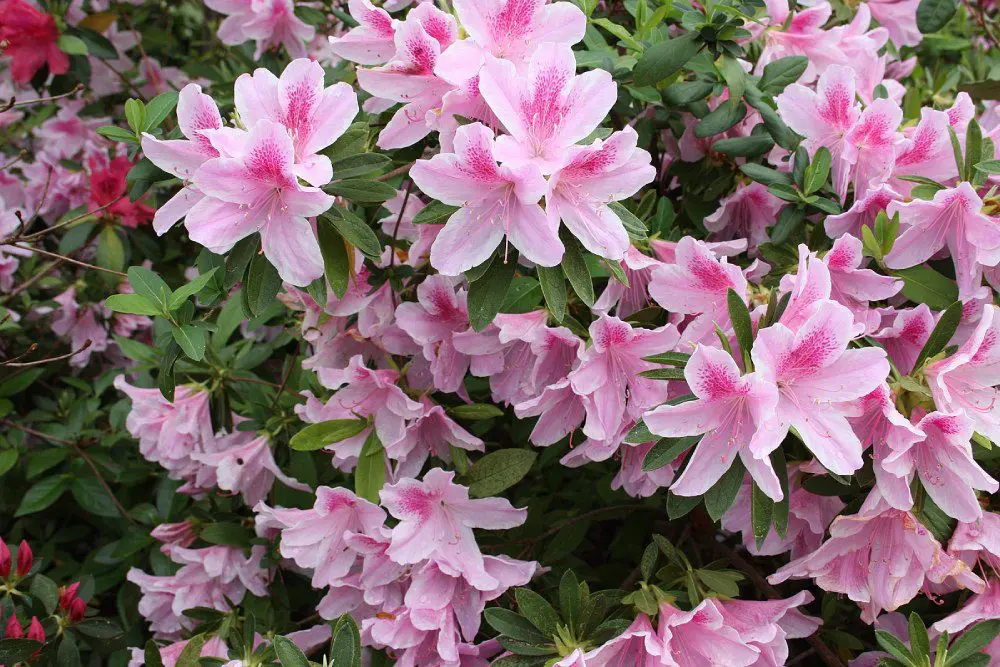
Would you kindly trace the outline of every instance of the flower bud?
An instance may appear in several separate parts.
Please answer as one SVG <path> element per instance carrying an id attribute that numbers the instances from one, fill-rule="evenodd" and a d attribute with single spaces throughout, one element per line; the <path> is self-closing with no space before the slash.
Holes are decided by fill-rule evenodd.
<path id="1" fill-rule="evenodd" d="M 44 643 L 46 638 L 45 632 L 37 617 L 33 616 L 30 623 L 26 636 L 29 639 Z"/>
<path id="2" fill-rule="evenodd" d="M 84 619 L 87 606 L 83 600 L 79 598 L 75 598 L 70 605 L 69 616 L 70 620 L 75 623 Z"/>
<path id="3" fill-rule="evenodd" d="M 81 582 L 75 582 L 61 589 L 58 604 L 60 609 L 64 611 L 69 611 L 72 603 L 76 599 L 78 590 Z"/>
<path id="4" fill-rule="evenodd" d="M 31 548 L 25 540 L 22 540 L 18 548 L 17 557 L 17 565 L 16 574 L 20 577 L 27 576 L 31 569 L 33 562 L 33 554 Z"/>
<path id="5" fill-rule="evenodd" d="M 19 639 L 24 637 L 24 633 L 16 615 L 12 615 L 7 624 L 4 634 L 4 639 Z"/>
<path id="6" fill-rule="evenodd" d="M 11 557 L 11 553 L 5 542 L 0 538 L 0 578 L 4 579 L 8 578 L 10 574 L 12 561 Z"/>

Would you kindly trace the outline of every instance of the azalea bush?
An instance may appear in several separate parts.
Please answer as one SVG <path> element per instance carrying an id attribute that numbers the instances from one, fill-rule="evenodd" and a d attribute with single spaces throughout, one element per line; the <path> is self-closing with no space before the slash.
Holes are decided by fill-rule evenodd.
<path id="1" fill-rule="evenodd" d="M 534 667 L 842 666 L 969 667 L 1000 662 L 1000 306 L 1000 7 L 992 0 L 710 0 L 204 0 L 0 0 L 0 665 Z"/>

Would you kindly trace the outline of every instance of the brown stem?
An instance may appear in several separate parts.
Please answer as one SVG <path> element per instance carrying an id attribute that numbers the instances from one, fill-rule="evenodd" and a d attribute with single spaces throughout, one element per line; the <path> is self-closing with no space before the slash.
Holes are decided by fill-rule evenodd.
<path id="1" fill-rule="evenodd" d="M 0 301 L 0 305 L 6 304 L 15 298 L 19 294 L 32 286 L 40 280 L 51 271 L 63 263 L 62 258 L 51 262 L 43 267 L 26 281 L 18 285 L 7 295 Z"/>
<path id="2" fill-rule="evenodd" d="M 124 193 L 110 202 L 95 209 L 81 214 L 62 222 L 32 234 L 2 242 L 3 243 L 10 244 L 20 240 L 29 242 L 58 229 L 64 228 L 74 223 L 101 212 L 109 208 L 125 197 Z"/>
<path id="3" fill-rule="evenodd" d="M 411 178 L 407 183 L 401 207 L 394 226 L 393 231 L 390 250 L 390 259 L 389 268 L 391 272 L 395 262 L 395 252 L 398 233 L 405 210 L 413 188 L 413 182 Z M 393 308 L 397 306 L 395 291 L 390 289 L 390 293 L 392 298 Z"/>
<path id="4" fill-rule="evenodd" d="M 4 171 L 15 164 L 20 161 L 28 155 L 28 151 L 25 149 L 21 149 L 18 154 L 6 163 L 0 166 L 0 172 Z"/>
<path id="5" fill-rule="evenodd" d="M 28 362 L 17 362 L 16 360 L 23 357 L 37 349 L 37 344 L 33 344 L 25 353 L 5 362 L 0 362 L 0 366 L 4 366 L 16 368 L 25 368 L 37 366 L 68 359 L 89 348 L 92 344 L 92 340 L 87 340 L 81 348 L 59 356 Z"/>
<path id="6" fill-rule="evenodd" d="M 71 96 L 85 89 L 84 83 L 78 83 L 73 89 L 65 93 L 53 96 L 36 98 L 19 102 L 13 97 L 6 103 L 0 107 L 0 113 L 5 112 L 15 107 L 30 106 L 35 104 L 51 102 L 63 98 Z"/>
<path id="7" fill-rule="evenodd" d="M 408 174 L 414 163 L 408 164 L 393 170 L 376 178 L 376 180 L 382 182 L 390 180 L 397 176 Z"/>
<path id="8" fill-rule="evenodd" d="M 127 274 L 84 262 L 52 252 L 34 247 L 22 245 L 18 244 L 16 247 L 20 248 L 46 256 L 62 260 L 82 267 L 100 271 L 115 275 L 120 277 L 127 278 Z"/>

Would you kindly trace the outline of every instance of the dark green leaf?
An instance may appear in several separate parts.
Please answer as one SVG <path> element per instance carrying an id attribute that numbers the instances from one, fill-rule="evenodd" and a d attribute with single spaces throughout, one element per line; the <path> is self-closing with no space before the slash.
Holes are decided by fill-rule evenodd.
<path id="1" fill-rule="evenodd" d="M 493 418 L 503 416 L 504 412 L 495 405 L 483 403 L 475 404 L 464 404 L 448 408 L 447 411 L 451 416 L 461 419 L 468 420 L 480 420 Z"/>
<path id="2" fill-rule="evenodd" d="M 765 154 L 775 146 L 771 136 L 755 134 L 742 137 L 727 138 L 716 141 L 712 145 L 713 151 L 735 157 L 754 157 Z"/>
<path id="3" fill-rule="evenodd" d="M 506 258 L 496 257 L 492 262 L 483 276 L 470 284 L 468 295 L 468 308 L 470 324 L 475 331 L 482 331 L 492 322 L 504 303 L 516 270 L 518 255 L 516 250 L 510 249 Z"/>
<path id="4" fill-rule="evenodd" d="M 282 667 L 310 667 L 310 662 L 298 647 L 290 640 L 280 635 L 273 636 L 272 642 L 277 658 Z"/>
<path id="5" fill-rule="evenodd" d="M 368 257 L 376 260 L 381 256 L 382 245 L 374 231 L 358 216 L 343 208 L 335 207 L 321 217 L 330 222 L 340 234 L 345 239 L 357 248 Z"/>
<path id="6" fill-rule="evenodd" d="M 27 662 L 35 652 L 41 648 L 42 644 L 33 640 L 20 638 L 18 639 L 6 639 L 0 640 L 0 664 L 13 665 L 23 662 Z"/>
<path id="7" fill-rule="evenodd" d="M 250 261 L 247 270 L 247 274 L 242 292 L 249 315 L 255 317 L 264 313 L 274 300 L 281 287 L 282 281 L 279 273 L 263 254 L 255 254 Z"/>
<path id="8" fill-rule="evenodd" d="M 379 493 L 385 482 L 385 459 L 384 448 L 374 428 L 373 428 L 364 442 L 355 471 L 355 492 L 358 496 L 376 504 L 380 504 Z"/>
<path id="9" fill-rule="evenodd" d="M 1000 620 L 988 620 L 976 624 L 966 629 L 963 633 L 952 645 L 948 651 L 948 662 L 949 666 L 978 652 L 997 637 L 1000 632 Z"/>
<path id="10" fill-rule="evenodd" d="M 533 624 L 524 617 L 507 609 L 492 606 L 484 611 L 484 616 L 488 624 L 495 630 L 504 636 L 530 643 L 541 644 L 550 640 L 539 632 Z"/>
<path id="11" fill-rule="evenodd" d="M 64 492 L 69 489 L 71 481 L 66 475 L 56 475 L 41 480 L 28 489 L 25 493 L 14 516 L 18 517 L 38 512 L 47 508 L 57 501 Z"/>
<path id="12" fill-rule="evenodd" d="M 767 185 L 779 184 L 790 185 L 792 181 L 791 177 L 788 173 L 779 171 L 756 163 L 748 163 L 740 166 L 740 170 L 751 179 L 757 182 Z"/>
<path id="13" fill-rule="evenodd" d="M 546 637 L 550 637 L 556 634 L 559 618 L 557 613 L 550 603 L 541 596 L 528 588 L 515 588 L 515 596 L 520 613 Z"/>
<path id="14" fill-rule="evenodd" d="M 638 86 L 654 85 L 674 74 L 700 51 L 703 45 L 697 40 L 697 34 L 688 32 L 678 37 L 657 43 L 646 49 L 636 64 L 633 70 L 634 83 Z"/>
<path id="15" fill-rule="evenodd" d="M 290 438 L 289 446 L 293 449 L 299 451 L 314 451 L 354 436 L 362 432 L 369 424 L 365 419 L 336 419 L 309 425 Z"/>
<path id="16" fill-rule="evenodd" d="M 804 56 L 788 56 L 771 62 L 766 65 L 757 86 L 763 92 L 772 96 L 780 93 L 789 85 L 797 81 L 804 72 L 808 65 L 808 58 Z"/>
<path id="17" fill-rule="evenodd" d="M 334 178 L 339 180 L 372 174 L 382 170 L 390 164 L 392 160 L 389 156 L 377 153 L 370 153 L 366 152 L 346 157 L 332 163 Z"/>
<path id="18" fill-rule="evenodd" d="M 456 212 L 461 209 L 459 207 L 451 206 L 438 201 L 432 201 L 414 216 L 413 224 L 443 224 Z"/>
<path id="19" fill-rule="evenodd" d="M 176 107 L 179 97 L 179 93 L 175 91 L 167 91 L 156 96 L 147 104 L 146 110 L 145 126 L 142 131 L 148 132 L 159 127 L 159 126 Z"/>
<path id="20" fill-rule="evenodd" d="M 161 313 L 161 308 L 146 297 L 138 294 L 116 294 L 108 297 L 105 301 L 105 305 L 112 311 L 122 313 L 153 316 L 157 315 Z"/>
<path id="21" fill-rule="evenodd" d="M 733 503 L 742 484 L 745 472 L 745 467 L 740 458 L 736 457 L 728 470 L 709 490 L 705 495 L 705 507 L 711 519 L 717 522 Z"/>
<path id="22" fill-rule="evenodd" d="M 699 138 L 708 138 L 730 130 L 746 116 L 747 108 L 745 104 L 741 102 L 736 105 L 721 104 L 705 116 L 701 120 L 695 127 L 695 136 Z"/>
<path id="23" fill-rule="evenodd" d="M 576 239 L 567 234 L 560 234 L 565 246 L 565 252 L 562 262 L 563 271 L 577 295 L 588 307 L 593 307 L 595 300 L 595 296 L 591 274 L 583 255 L 583 250 Z"/>
<path id="24" fill-rule="evenodd" d="M 759 550 L 770 530 L 773 515 L 774 505 L 774 501 L 763 492 L 754 481 L 753 481 L 751 496 L 751 519 L 752 529 L 756 545 Z"/>
<path id="25" fill-rule="evenodd" d="M 360 667 L 362 650 L 360 634 L 356 621 L 348 614 L 344 614 L 337 620 L 332 629 L 330 654 L 331 662 L 331 667 L 341 666 L 348 667 Z"/>
<path id="26" fill-rule="evenodd" d="M 915 665 L 912 654 L 905 644 L 889 632 L 879 630 L 875 630 L 876 638 L 878 645 L 895 658 L 903 662 L 908 665 Z"/>
<path id="27" fill-rule="evenodd" d="M 494 496 L 519 482 L 530 470 L 537 456 L 536 452 L 526 449 L 509 448 L 495 451 L 488 454 L 479 459 L 470 469 L 467 476 L 470 497 L 480 498 Z"/>
<path id="28" fill-rule="evenodd" d="M 657 470 L 669 464 L 680 455 L 698 443 L 702 436 L 689 436 L 678 438 L 664 438 L 657 442 L 647 453 L 642 464 L 643 471 L 648 472 Z"/>
<path id="29" fill-rule="evenodd" d="M 949 22 L 956 12 L 957 4 L 955 0 L 921 0 L 916 11 L 917 26 L 922 34 L 934 33 L 940 30 Z"/>
<path id="30" fill-rule="evenodd" d="M 567 296 L 566 280 L 560 267 L 547 267 L 537 266 L 536 271 L 547 308 L 556 322 L 561 322 L 566 314 Z"/>
<path id="31" fill-rule="evenodd" d="M 175 326 L 171 327 L 171 333 L 175 342 L 178 344 L 186 355 L 193 360 L 198 361 L 204 358 L 207 343 L 205 329 L 189 325 L 179 326 Z"/>
<path id="32" fill-rule="evenodd" d="M 744 300 L 744 296 L 740 295 L 730 287 L 727 293 L 728 312 L 745 365 L 747 373 L 753 370 L 750 354 L 754 341 L 753 326 L 748 308 Z"/>
<path id="33" fill-rule="evenodd" d="M 330 219 L 326 217 L 319 217 L 317 221 L 318 238 L 323 259 L 326 279 L 336 295 L 341 299 L 345 295 L 350 283 L 350 251 L 339 231 Z"/>
<path id="34" fill-rule="evenodd" d="M 194 296 L 201 292 L 208 284 L 212 279 L 219 268 L 216 267 L 200 275 L 190 282 L 177 289 L 170 298 L 168 305 L 169 310 L 175 310 L 181 306 L 189 297 Z"/>
<path id="35" fill-rule="evenodd" d="M 199 535 L 203 540 L 211 544 L 242 547 L 249 546 L 252 536 L 242 524 L 222 522 L 208 524 L 201 531 Z"/>
<path id="36" fill-rule="evenodd" d="M 943 310 L 947 308 L 958 299 L 958 289 L 954 280 L 947 278 L 925 264 L 906 269 L 896 270 L 893 273 L 904 281 L 904 286 L 902 292 L 905 297 L 914 302 L 926 304 L 935 310 Z"/>
<path id="37" fill-rule="evenodd" d="M 957 301 L 947 308 L 940 317 L 931 334 L 921 350 L 914 365 L 914 370 L 918 370 L 926 360 L 942 352 L 954 335 L 961 321 L 963 308 L 961 302 Z"/>
<path id="38" fill-rule="evenodd" d="M 352 202 L 366 204 L 384 202 L 396 196 L 396 190 L 390 185 L 379 181 L 358 179 L 347 179 L 324 186 L 324 190 L 330 194 L 342 197 Z"/>

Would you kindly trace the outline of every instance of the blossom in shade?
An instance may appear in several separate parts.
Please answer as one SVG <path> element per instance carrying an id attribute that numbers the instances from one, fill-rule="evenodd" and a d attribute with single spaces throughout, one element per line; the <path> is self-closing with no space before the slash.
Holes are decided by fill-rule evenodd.
<path id="1" fill-rule="evenodd" d="M 275 461 L 266 435 L 254 438 L 252 433 L 240 433 L 234 434 L 235 439 L 222 451 L 192 454 L 192 459 L 204 465 L 214 468 L 218 487 L 224 490 L 242 494 L 246 506 L 252 506 L 264 499 L 271 490 L 276 479 L 291 488 L 301 491 L 310 491 L 309 486 L 284 474 Z"/>
<path id="2" fill-rule="evenodd" d="M 11 59 L 10 74 L 15 84 L 27 84 L 38 70 L 47 64 L 49 73 L 55 75 L 65 74 L 69 68 L 69 57 L 59 47 L 57 43 L 60 36 L 55 20 L 51 15 L 43 13 L 34 5 L 24 0 L 3 0 L 0 4 L 0 41 L 5 43 L 3 55 Z"/>
<path id="3" fill-rule="evenodd" d="M 219 27 L 218 35 L 224 44 L 235 46 L 253 39 L 256 43 L 255 60 L 260 59 L 265 51 L 284 46 L 290 56 L 294 58 L 306 57 L 305 43 L 311 41 L 315 35 L 315 29 L 295 15 L 295 0 L 206 0 L 205 4 L 211 9 L 227 16 Z"/>
<path id="4" fill-rule="evenodd" d="M 704 224 L 714 240 L 746 239 L 749 245 L 748 249 L 753 253 L 760 244 L 768 242 L 767 228 L 775 224 L 783 202 L 768 191 L 766 186 L 755 182 L 747 185 L 738 185 L 734 192 L 722 198 L 716 211 L 705 218 Z"/>

